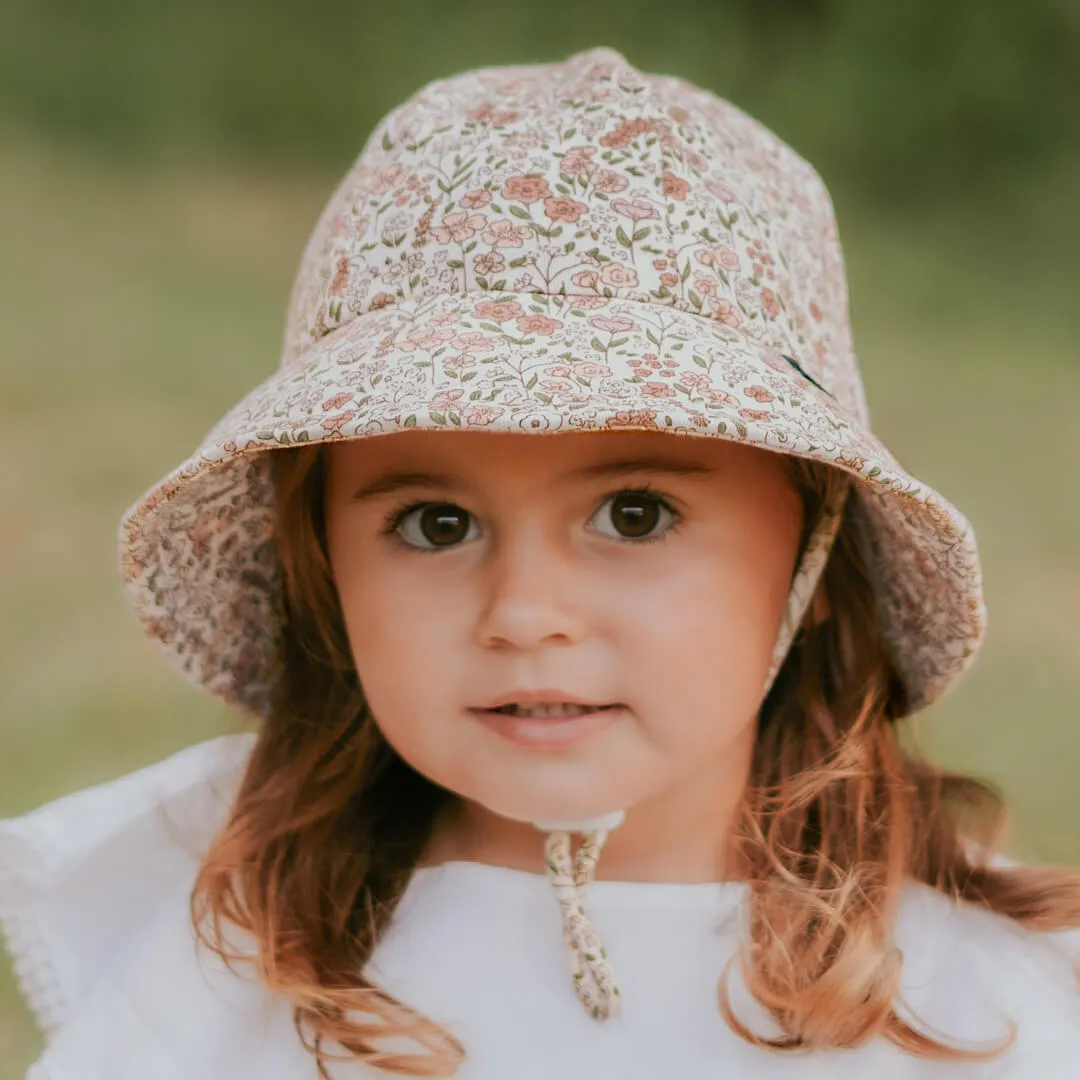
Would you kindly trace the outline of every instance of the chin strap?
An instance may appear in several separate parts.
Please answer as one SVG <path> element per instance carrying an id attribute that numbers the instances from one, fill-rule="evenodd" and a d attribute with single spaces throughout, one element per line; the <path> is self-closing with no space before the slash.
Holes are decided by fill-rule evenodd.
<path id="1" fill-rule="evenodd" d="M 536 823 L 535 827 L 548 834 L 545 844 L 546 868 L 561 909 L 565 941 L 569 949 L 574 988 L 579 1000 L 593 1018 L 603 1021 L 616 1016 L 619 1010 L 620 992 L 614 980 L 606 952 L 587 914 L 585 902 L 587 888 L 594 878 L 597 860 L 611 829 L 621 824 L 625 815 L 622 811 L 583 822 L 551 824 Z M 850 484 L 842 486 L 834 505 L 823 508 L 820 518 L 805 547 L 793 580 L 785 613 L 764 688 L 763 697 L 769 692 L 814 594 L 837 535 Z M 576 855 L 571 855 L 571 837 L 573 833 L 581 834 L 582 840 Z"/>
<path id="2" fill-rule="evenodd" d="M 546 868 L 562 912 L 564 939 L 569 949 L 574 990 L 585 1008 L 594 1019 L 609 1019 L 618 1013 L 620 992 L 614 980 L 605 950 L 592 925 L 585 908 L 586 890 L 593 879 L 597 860 L 608 835 L 608 829 L 595 829 L 584 832 L 576 855 L 571 859 L 571 833 L 565 830 L 550 832 L 545 843 Z"/>

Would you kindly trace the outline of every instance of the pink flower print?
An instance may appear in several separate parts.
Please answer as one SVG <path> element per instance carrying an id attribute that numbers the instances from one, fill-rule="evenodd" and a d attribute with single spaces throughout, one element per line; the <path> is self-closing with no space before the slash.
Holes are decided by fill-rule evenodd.
<path id="1" fill-rule="evenodd" d="M 775 318 L 780 314 L 781 310 L 778 298 L 773 290 L 766 287 L 761 290 L 761 298 L 765 311 L 770 317 Z"/>
<path id="2" fill-rule="evenodd" d="M 339 393 L 325 400 L 321 404 L 321 408 L 327 412 L 341 408 L 352 401 L 353 395 L 350 393 Z"/>
<path id="3" fill-rule="evenodd" d="M 674 368 L 678 367 L 678 362 L 673 359 L 665 359 L 663 362 L 664 366 L 670 368 Z"/>
<path id="4" fill-rule="evenodd" d="M 669 171 L 664 171 L 662 178 L 662 188 L 664 195 L 682 201 L 686 200 L 689 190 L 689 184 L 687 180 L 677 177 Z"/>
<path id="5" fill-rule="evenodd" d="M 469 404 L 461 412 L 462 417 L 469 426 L 484 426 L 490 424 L 506 410 L 487 404 Z"/>
<path id="6" fill-rule="evenodd" d="M 581 146 L 579 147 L 571 147 L 562 158 L 561 171 L 569 176 L 588 175 L 596 168 L 592 158 L 596 151 L 595 146 Z"/>
<path id="7" fill-rule="evenodd" d="M 489 204 L 492 199 L 492 194 L 489 190 L 481 189 L 476 189 L 464 193 L 461 197 L 460 202 L 461 206 L 468 210 L 472 210 L 479 209 Z"/>
<path id="8" fill-rule="evenodd" d="M 862 457 L 842 452 L 835 460 L 835 464 L 843 468 L 851 469 L 857 472 L 862 472 L 866 466 L 866 459 Z"/>
<path id="9" fill-rule="evenodd" d="M 682 375 L 681 382 L 688 387 L 702 391 L 709 390 L 710 382 L 708 375 L 704 372 L 687 372 Z"/>
<path id="10" fill-rule="evenodd" d="M 739 410 L 739 415 L 746 419 L 753 421 L 763 421 L 769 419 L 771 415 L 770 412 L 743 408 Z"/>
<path id="11" fill-rule="evenodd" d="M 356 415 L 355 411 L 351 411 L 327 416 L 321 422 L 322 427 L 328 431 L 340 431 L 345 424 L 354 419 Z"/>
<path id="12" fill-rule="evenodd" d="M 393 305 L 397 298 L 392 294 L 383 292 L 375 295 L 370 302 L 368 309 L 370 311 L 375 311 Z"/>
<path id="13" fill-rule="evenodd" d="M 443 366 L 448 372 L 452 373 L 459 372 L 464 369 L 475 366 L 476 362 L 476 358 L 468 353 L 455 354 L 444 355 L 442 359 Z"/>
<path id="14" fill-rule="evenodd" d="M 814 320 L 816 322 L 820 323 L 823 318 L 823 313 L 820 307 L 814 300 L 809 303 L 808 310 L 810 315 Z"/>
<path id="15" fill-rule="evenodd" d="M 609 428 L 630 427 L 657 427 L 655 411 L 650 409 L 640 409 L 636 410 L 620 410 L 614 416 L 607 419 L 606 424 Z"/>
<path id="16" fill-rule="evenodd" d="M 521 247 L 532 233 L 528 226 L 516 226 L 508 220 L 498 220 L 489 223 L 481 235 L 484 242 L 496 247 Z"/>
<path id="17" fill-rule="evenodd" d="M 545 374 L 553 378 L 569 378 L 571 375 L 571 370 L 568 366 L 562 365 L 555 365 L 544 368 Z"/>
<path id="18" fill-rule="evenodd" d="M 601 363 L 590 361 L 584 361 L 576 364 L 574 368 L 574 372 L 579 375 L 587 377 L 602 376 L 606 377 L 612 375 L 612 369 L 607 365 Z"/>
<path id="19" fill-rule="evenodd" d="M 629 318 L 621 316 L 608 317 L 604 316 L 594 316 L 588 319 L 589 325 L 600 330 L 611 333 L 622 333 L 640 329 L 638 324 Z"/>
<path id="20" fill-rule="evenodd" d="M 486 276 L 500 272 L 505 269 L 505 258 L 497 252 L 486 252 L 474 256 L 474 267 L 477 275 Z"/>
<path id="21" fill-rule="evenodd" d="M 482 215 L 463 212 L 456 212 L 444 217 L 442 225 L 434 227 L 431 231 L 432 236 L 440 243 L 444 244 L 452 242 L 461 243 L 470 238 L 486 225 L 486 218 Z"/>
<path id="22" fill-rule="evenodd" d="M 611 205 L 615 212 L 636 222 L 640 220 L 659 218 L 660 214 L 654 205 L 646 200 L 639 198 L 631 200 L 622 199 L 613 201 Z"/>
<path id="23" fill-rule="evenodd" d="M 714 264 L 729 270 L 735 270 L 740 268 L 741 264 L 739 257 L 735 251 L 728 247 L 720 245 L 713 250 Z"/>
<path id="24" fill-rule="evenodd" d="M 338 258 L 336 265 L 336 271 L 329 289 L 330 296 L 338 296 L 344 291 L 348 283 L 349 275 L 349 260 L 347 256 L 343 255 Z"/>
<path id="25" fill-rule="evenodd" d="M 665 259 L 658 258 L 653 260 L 652 266 L 658 271 L 662 271 L 666 269 L 668 265 L 668 261 Z"/>
<path id="26" fill-rule="evenodd" d="M 569 223 L 576 223 L 579 217 L 588 210 L 588 205 L 566 196 L 546 198 L 544 204 L 545 213 L 552 221 L 563 221 Z"/>
<path id="27" fill-rule="evenodd" d="M 600 144 L 607 148 L 620 148 L 626 146 L 638 136 L 654 129 L 655 125 L 653 121 L 641 119 L 636 119 L 622 122 L 611 132 L 605 135 L 599 140 Z"/>
<path id="28" fill-rule="evenodd" d="M 690 122 L 691 116 L 688 110 L 680 106 L 671 106 L 668 110 L 668 116 L 677 124 L 684 125 Z"/>
<path id="29" fill-rule="evenodd" d="M 465 392 L 463 388 L 454 388 L 438 392 L 430 401 L 430 407 L 437 410 L 453 407 L 457 400 L 461 398 Z"/>
<path id="30" fill-rule="evenodd" d="M 485 334 L 478 332 L 468 332 L 457 335 L 454 339 L 454 346 L 465 352 L 469 352 L 490 349 L 495 343 L 495 339 Z"/>
<path id="31" fill-rule="evenodd" d="M 451 311 L 432 317 L 430 321 L 433 326 L 439 327 L 443 327 L 457 323 L 460 317 L 459 313 L 455 311 Z"/>
<path id="32" fill-rule="evenodd" d="M 670 386 L 664 383 L 654 382 L 647 382 L 643 384 L 644 393 L 648 396 L 655 397 L 675 397 L 675 390 Z"/>
<path id="33" fill-rule="evenodd" d="M 673 288 L 678 285 L 680 279 L 678 274 L 669 272 L 661 273 L 659 280 L 662 285 L 669 288 Z"/>
<path id="34" fill-rule="evenodd" d="M 761 403 L 768 403 L 773 401 L 775 396 L 765 387 L 759 385 L 755 385 L 747 388 L 743 391 L 745 395 Z"/>
<path id="35" fill-rule="evenodd" d="M 693 276 L 692 281 L 693 286 L 696 291 L 704 295 L 712 297 L 716 295 L 717 291 L 717 284 L 715 278 L 705 274 L 698 273 Z"/>
<path id="36" fill-rule="evenodd" d="M 421 331 L 397 343 L 400 349 L 410 348 L 425 351 L 430 351 L 447 342 L 453 338 L 453 332 L 445 329 Z"/>
<path id="37" fill-rule="evenodd" d="M 728 203 L 737 201 L 737 195 L 733 192 L 726 185 L 714 180 L 706 180 L 706 188 L 721 202 Z"/>
<path id="38" fill-rule="evenodd" d="M 642 355 L 644 363 L 654 368 L 658 368 L 662 366 L 662 363 L 656 353 L 646 353 Z"/>
<path id="39" fill-rule="evenodd" d="M 478 303 L 473 310 L 474 316 L 481 319 L 489 319 L 496 322 L 504 322 L 526 314 L 517 301 L 484 301 Z"/>
<path id="40" fill-rule="evenodd" d="M 551 192 L 547 181 L 541 174 L 515 174 L 507 177 L 503 185 L 502 192 L 503 197 L 507 199 L 527 203 L 532 203 L 551 197 Z"/>
<path id="41" fill-rule="evenodd" d="M 599 276 L 595 271 L 582 270 L 572 276 L 572 283 L 582 288 L 596 288 L 599 280 Z"/>
<path id="42" fill-rule="evenodd" d="M 574 385 L 571 381 L 564 379 L 545 379 L 540 381 L 540 386 L 549 393 L 556 394 L 566 393 L 574 389 Z"/>
<path id="43" fill-rule="evenodd" d="M 610 302 L 609 298 L 602 296 L 594 296 L 574 295 L 572 302 L 574 307 L 582 309 L 595 309 L 607 307 Z"/>
<path id="44" fill-rule="evenodd" d="M 614 263 L 606 264 L 600 274 L 601 283 L 616 287 L 632 287 L 638 285 L 638 276 L 635 269 Z"/>
<path id="45" fill-rule="evenodd" d="M 717 299 L 712 302 L 712 317 L 733 328 L 738 327 L 741 322 L 741 314 L 735 305 L 730 301 L 723 299 Z"/>
<path id="46" fill-rule="evenodd" d="M 390 168 L 376 172 L 371 185 L 370 190 L 373 194 L 380 195 L 384 194 L 392 188 L 396 187 L 405 180 L 408 170 L 403 166 L 397 165 Z"/>
<path id="47" fill-rule="evenodd" d="M 761 358 L 765 364 L 774 370 L 790 374 L 791 370 L 790 366 L 784 359 L 778 348 L 765 348 L 761 354 Z"/>
<path id="48" fill-rule="evenodd" d="M 732 394 L 722 391 L 709 390 L 706 395 L 711 403 L 721 404 L 731 406 L 736 406 L 740 403 Z"/>
<path id="49" fill-rule="evenodd" d="M 628 179 L 610 170 L 600 170 L 593 181 L 594 190 L 606 194 L 613 194 L 624 190 L 629 184 Z"/>
<path id="50" fill-rule="evenodd" d="M 491 123 L 494 125 L 507 125 L 512 123 L 518 118 L 518 112 L 514 110 L 503 110 L 491 115 Z"/>
<path id="51" fill-rule="evenodd" d="M 563 325 L 559 320 L 541 314 L 520 316 L 515 323 L 522 334 L 531 333 L 535 334 L 550 335 Z"/>

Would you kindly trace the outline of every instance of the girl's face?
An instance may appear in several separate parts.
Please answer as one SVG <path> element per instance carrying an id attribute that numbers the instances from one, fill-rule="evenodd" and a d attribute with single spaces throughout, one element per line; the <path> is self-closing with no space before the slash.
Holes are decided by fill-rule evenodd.
<path id="1" fill-rule="evenodd" d="M 701 792 L 718 800 L 742 793 L 752 749 L 757 714 L 796 559 L 802 521 L 801 499 L 789 480 L 780 455 L 715 439 L 637 432 L 540 434 L 411 431 L 335 444 L 330 451 L 326 510 L 330 557 L 356 667 L 376 722 L 399 755 L 434 782 L 503 817 L 526 821 L 579 819 Z M 486 711 L 487 706 L 537 696 L 613 707 L 576 717 L 529 718 Z"/>

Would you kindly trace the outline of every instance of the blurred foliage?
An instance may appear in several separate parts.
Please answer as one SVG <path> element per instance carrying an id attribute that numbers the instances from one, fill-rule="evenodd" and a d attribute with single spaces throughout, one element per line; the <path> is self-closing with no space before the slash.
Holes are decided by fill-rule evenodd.
<path id="1" fill-rule="evenodd" d="M 1038 169 L 1075 150 L 1080 130 L 1080 4 L 1077 0 L 897 0 L 668 0 L 661 9 L 651 0 L 623 0 L 616 6 L 551 0 L 542 4 L 497 4 L 487 0 L 408 0 L 398 3 L 345 0 L 92 0 L 6 0 L 0 7 L 0 111 L 32 127 L 73 135 L 124 154 L 227 153 L 268 161 L 297 160 L 340 167 L 359 151 L 359 141 L 386 111 L 431 79 L 475 66 L 556 60 L 590 45 L 610 44 L 643 69 L 680 75 L 733 100 L 774 129 L 823 170 L 880 198 L 926 197 L 995 184 L 1019 170 Z"/>

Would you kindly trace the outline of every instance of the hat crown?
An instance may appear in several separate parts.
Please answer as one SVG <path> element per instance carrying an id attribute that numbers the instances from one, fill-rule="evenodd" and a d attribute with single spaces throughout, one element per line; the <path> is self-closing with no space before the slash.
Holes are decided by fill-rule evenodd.
<path id="1" fill-rule="evenodd" d="M 773 133 L 733 105 L 679 78 L 641 73 L 616 51 L 605 47 L 582 52 L 561 63 L 474 70 L 429 83 L 382 119 L 322 213 L 305 250 L 291 296 L 281 366 L 290 367 L 316 341 L 348 323 L 386 308 L 416 305 L 448 293 L 492 294 L 492 317 L 499 323 L 498 293 L 580 296 L 580 307 L 605 306 L 611 298 L 670 308 L 715 320 L 721 340 L 756 345 L 767 362 L 813 394 L 825 390 L 854 419 L 865 423 L 868 411 L 851 340 L 844 269 L 831 200 L 818 172 Z M 599 352 L 618 343 L 618 317 L 593 345 Z"/>

